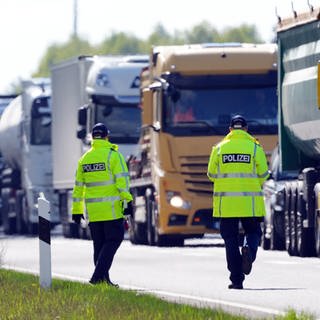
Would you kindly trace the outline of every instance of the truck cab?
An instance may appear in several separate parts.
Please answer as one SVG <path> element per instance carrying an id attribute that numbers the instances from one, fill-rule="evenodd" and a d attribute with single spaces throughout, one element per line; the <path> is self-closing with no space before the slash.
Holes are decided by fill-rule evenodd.
<path id="1" fill-rule="evenodd" d="M 148 64 L 148 57 L 137 55 L 135 56 L 100 56 L 93 59 L 93 63 L 89 71 L 87 80 L 86 91 L 88 95 L 89 103 L 79 110 L 79 122 L 80 128 L 78 136 L 83 139 L 85 144 L 89 144 L 91 140 L 90 130 L 95 123 L 104 123 L 110 131 L 109 140 L 119 146 L 119 150 L 126 158 L 135 153 L 140 135 L 141 119 L 140 97 L 139 93 L 140 87 L 140 72 Z"/>
<path id="2" fill-rule="evenodd" d="M 133 153 L 137 146 L 141 121 L 140 115 L 141 111 L 139 94 L 140 70 L 147 65 L 148 56 L 132 55 L 134 56 L 82 56 L 62 62 L 52 67 L 51 72 L 53 116 L 52 136 L 53 150 L 53 187 L 59 198 L 60 215 L 64 237 L 88 237 L 88 229 L 85 223 L 79 228 L 71 219 L 72 192 L 77 162 L 84 152 L 88 151 L 92 139 L 91 130 L 94 124 L 100 122 L 105 123 L 110 131 L 110 142 L 118 144 L 120 152 L 126 157 Z"/>
<path id="3" fill-rule="evenodd" d="M 130 161 L 131 188 L 134 195 L 134 214 L 131 219 L 130 238 L 133 243 L 155 245 L 182 245 L 185 238 L 202 236 L 206 233 L 218 233 L 218 222 L 212 218 L 212 184 L 208 179 L 206 173 L 212 146 L 220 141 L 228 133 L 231 117 L 240 113 L 247 119 L 250 133 L 259 139 L 269 157 L 277 142 L 277 96 L 276 89 L 277 79 L 276 66 L 277 46 L 273 44 L 255 45 L 257 44 L 223 43 L 221 44 L 206 44 L 156 47 L 152 49 L 148 69 L 144 70 L 141 83 L 142 109 L 142 128 L 139 146 L 141 151 Z"/>

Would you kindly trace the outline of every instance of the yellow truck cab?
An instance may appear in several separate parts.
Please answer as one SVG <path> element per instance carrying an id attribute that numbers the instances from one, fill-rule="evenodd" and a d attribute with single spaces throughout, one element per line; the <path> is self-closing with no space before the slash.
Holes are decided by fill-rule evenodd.
<path id="1" fill-rule="evenodd" d="M 254 44 L 220 43 L 218 44 L 204 44 L 154 47 L 151 52 L 149 65 L 141 74 L 141 91 L 142 125 L 138 154 L 131 157 L 129 164 L 134 213 L 130 220 L 129 236 L 132 243 L 163 246 L 183 245 L 185 238 L 202 236 L 206 233 L 218 232 L 218 223 L 212 218 L 212 184 L 206 176 L 208 162 L 212 146 L 221 140 L 227 134 L 231 117 L 240 113 L 247 119 L 250 133 L 259 139 L 267 154 L 271 154 L 277 142 L 277 96 L 276 92 L 277 82 L 277 48 L 275 44 Z"/>

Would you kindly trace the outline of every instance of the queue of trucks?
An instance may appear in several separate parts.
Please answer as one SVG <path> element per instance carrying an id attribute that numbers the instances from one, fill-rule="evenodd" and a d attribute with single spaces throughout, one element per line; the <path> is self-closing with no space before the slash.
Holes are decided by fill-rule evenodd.
<path id="1" fill-rule="evenodd" d="M 110 137 L 124 155 L 128 156 L 133 152 L 139 138 L 140 118 L 139 98 L 140 86 L 139 81 L 141 69 L 147 65 L 148 56 L 133 56 L 83 56 L 65 61 L 53 66 L 50 79 L 35 79 L 21 82 L 22 93 L 8 104 L 4 110 L 0 122 L 1 184 L 1 197 L 0 220 L 5 234 L 36 234 L 38 225 L 37 200 L 41 191 L 50 202 L 51 220 L 52 228 L 60 223 L 65 237 L 88 237 L 86 224 L 80 228 L 71 221 L 71 195 L 78 158 L 90 147 L 90 129 L 95 122 L 109 122 Z"/>
<path id="2" fill-rule="evenodd" d="M 71 221 L 71 195 L 78 158 L 90 147 L 90 130 L 95 122 L 106 123 L 110 131 L 110 141 L 117 144 L 128 162 L 133 199 L 133 214 L 129 218 L 129 238 L 132 243 L 162 246 L 183 245 L 185 239 L 218 232 L 219 224 L 212 216 L 212 183 L 205 177 L 211 148 L 227 134 L 231 117 L 241 113 L 247 120 L 250 133 L 259 140 L 267 154 L 271 175 L 264 188 L 267 215 L 264 222 L 261 243 L 264 249 L 285 250 L 291 255 L 308 256 L 320 256 L 320 137 L 318 131 L 320 120 L 320 65 L 318 16 L 314 8 L 308 12 L 286 19 L 279 19 L 276 44 L 257 44 L 223 43 L 153 47 L 149 56 L 82 56 L 59 63 L 51 68 L 51 78 L 23 82 L 21 94 L 9 103 L 0 118 L 1 188 L 0 222 L 6 233 L 37 233 L 37 197 L 41 190 L 50 201 L 53 226 L 60 223 L 65 237 L 90 237 L 86 223 L 80 227 Z"/>

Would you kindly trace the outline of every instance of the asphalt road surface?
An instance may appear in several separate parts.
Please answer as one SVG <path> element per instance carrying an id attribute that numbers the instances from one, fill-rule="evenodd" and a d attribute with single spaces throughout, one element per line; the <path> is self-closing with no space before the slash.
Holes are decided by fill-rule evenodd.
<path id="1" fill-rule="evenodd" d="M 223 244 L 220 238 L 211 236 L 203 239 L 187 240 L 184 248 L 163 248 L 133 245 L 125 239 L 117 253 L 110 273 L 111 279 L 125 289 L 131 289 L 154 294 L 169 300 L 203 306 L 220 307 L 229 312 L 255 317 L 276 315 L 285 313 L 291 307 L 298 312 L 304 311 L 315 315 L 320 320 L 320 258 L 307 258 L 289 257 L 286 252 L 264 251 L 259 247 L 258 255 L 251 274 L 247 277 L 244 283 L 244 290 L 232 290 L 226 289 L 229 283 Z M 67 239 L 55 234 L 51 239 L 51 249 L 52 271 L 53 277 L 65 278 L 83 282 L 87 282 L 93 270 L 92 242 L 87 240 Z M 0 241 L 0 250 L 4 267 L 34 273 L 39 273 L 39 238 L 25 237 L 9 237 L 1 236 Z"/>

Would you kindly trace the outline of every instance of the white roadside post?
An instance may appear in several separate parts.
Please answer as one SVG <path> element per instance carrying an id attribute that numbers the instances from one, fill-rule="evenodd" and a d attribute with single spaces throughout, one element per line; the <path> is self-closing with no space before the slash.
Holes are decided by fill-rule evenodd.
<path id="1" fill-rule="evenodd" d="M 38 226 L 39 234 L 39 251 L 40 273 L 39 271 L 40 277 L 40 286 L 43 288 L 50 288 L 52 280 L 51 269 L 51 265 L 50 228 L 50 203 L 45 198 L 44 194 L 42 192 L 39 194 L 38 203 L 39 227 Z"/>

